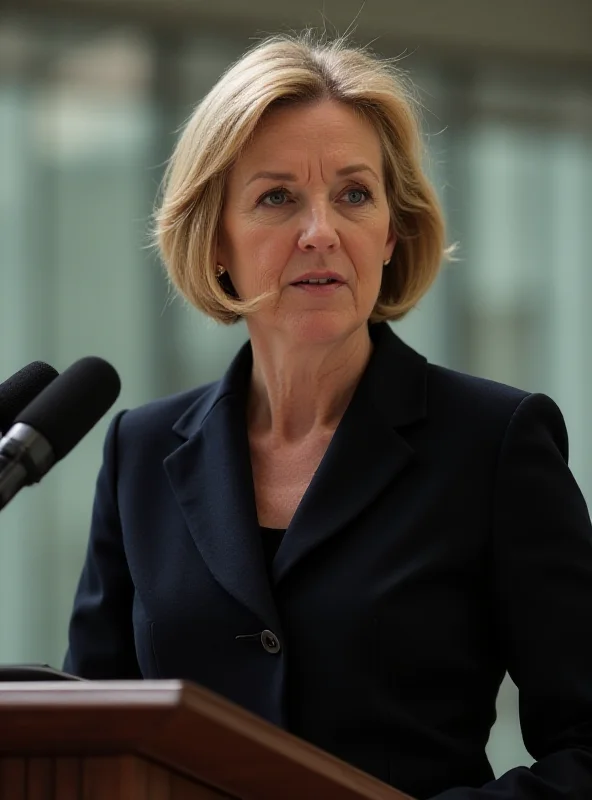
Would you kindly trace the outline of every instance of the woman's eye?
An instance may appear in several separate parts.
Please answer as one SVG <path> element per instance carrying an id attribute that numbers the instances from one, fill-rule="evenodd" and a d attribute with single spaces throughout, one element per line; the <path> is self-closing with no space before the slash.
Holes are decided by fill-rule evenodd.
<path id="1" fill-rule="evenodd" d="M 266 205 L 275 206 L 283 206 L 286 199 L 286 191 L 277 189 L 270 192 L 265 195 L 262 199 L 262 203 Z"/>
<path id="2" fill-rule="evenodd" d="M 288 195 L 288 191 L 284 189 L 278 188 L 268 192 L 259 199 L 259 204 L 271 207 L 281 207 L 290 202 Z M 349 205 L 362 205 L 371 199 L 371 194 L 369 190 L 360 188 L 353 188 L 346 191 L 342 197 L 346 198 Z"/>
<path id="3" fill-rule="evenodd" d="M 355 205 L 359 205 L 366 201 L 369 197 L 369 193 L 367 190 L 359 189 L 351 189 L 347 191 L 345 196 L 350 198 L 349 199 L 350 204 Z"/>

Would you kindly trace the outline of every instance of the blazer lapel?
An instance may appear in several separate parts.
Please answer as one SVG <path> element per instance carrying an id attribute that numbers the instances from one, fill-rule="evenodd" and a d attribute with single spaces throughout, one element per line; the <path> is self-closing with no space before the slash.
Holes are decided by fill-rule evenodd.
<path id="1" fill-rule="evenodd" d="M 326 453 L 297 510 L 273 562 L 273 579 L 276 584 L 309 552 L 348 524 L 384 490 L 406 466 L 413 454 L 412 449 L 397 429 L 425 417 L 427 361 L 402 342 L 385 323 L 370 327 L 375 349 L 370 362 L 336 431 Z"/>
<path id="2" fill-rule="evenodd" d="M 266 627 L 279 631 L 279 622 L 266 571 L 258 524 L 246 425 L 246 396 L 252 361 L 250 348 L 247 344 L 240 351 L 220 384 L 216 384 L 181 417 L 173 430 L 187 440 L 165 460 L 164 465 L 174 492 L 196 546 L 214 577 L 225 590 L 254 613 Z"/>
<path id="3" fill-rule="evenodd" d="M 274 631 L 281 628 L 265 567 L 256 509 L 246 421 L 247 396 L 252 364 L 252 354 L 249 342 L 239 352 L 220 384 L 213 384 L 179 420 L 173 430 L 186 441 L 163 462 L 172 487 L 199 552 L 220 585 Z M 384 490 L 406 466 L 413 452 L 399 429 L 426 416 L 426 360 L 402 342 L 385 323 L 369 326 L 374 345 L 373 355 L 323 459 L 304 496 L 280 546 L 272 567 L 274 584 L 283 579 L 307 553 L 348 524 Z"/>

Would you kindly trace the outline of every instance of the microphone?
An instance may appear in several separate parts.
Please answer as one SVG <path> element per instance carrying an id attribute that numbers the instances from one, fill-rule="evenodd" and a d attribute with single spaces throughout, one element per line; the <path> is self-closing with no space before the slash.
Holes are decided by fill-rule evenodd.
<path id="1" fill-rule="evenodd" d="M 0 509 L 4 508 L 11 499 L 24 487 L 40 481 L 56 462 L 64 458 L 93 427 L 114 403 L 119 395 L 121 386 L 117 372 L 109 363 L 98 357 L 86 357 L 76 362 L 49 384 L 16 418 L 13 425 L 0 441 Z"/>
<path id="2" fill-rule="evenodd" d="M 59 373 L 52 366 L 40 361 L 35 361 L 24 367 L 14 374 L 0 385 L 0 432 L 7 431 L 15 418 L 31 401 L 57 377 Z"/>

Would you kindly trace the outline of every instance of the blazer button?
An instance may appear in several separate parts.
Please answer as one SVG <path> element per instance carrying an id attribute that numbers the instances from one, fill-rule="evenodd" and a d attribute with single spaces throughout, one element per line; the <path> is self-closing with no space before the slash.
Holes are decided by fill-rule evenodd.
<path id="1" fill-rule="evenodd" d="M 279 640 L 273 632 L 269 630 L 263 630 L 260 637 L 263 648 L 270 654 L 275 654 L 279 652 L 281 648 Z"/>

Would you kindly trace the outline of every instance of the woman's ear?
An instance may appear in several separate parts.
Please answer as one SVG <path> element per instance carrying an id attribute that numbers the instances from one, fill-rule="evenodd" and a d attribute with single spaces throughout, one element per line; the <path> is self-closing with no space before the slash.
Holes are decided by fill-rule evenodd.
<path id="1" fill-rule="evenodd" d="M 389 262 L 393 255 L 397 241 L 397 238 L 392 221 L 390 222 L 389 229 L 389 233 L 385 244 L 383 262 Z"/>

